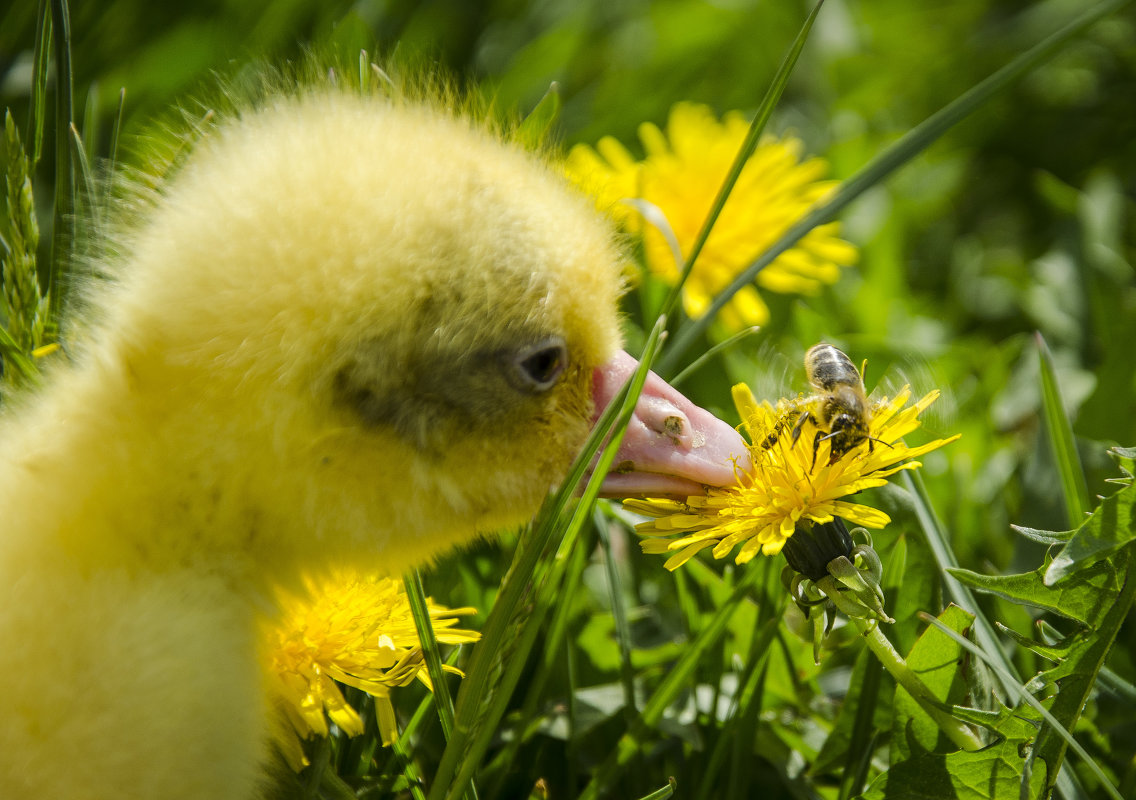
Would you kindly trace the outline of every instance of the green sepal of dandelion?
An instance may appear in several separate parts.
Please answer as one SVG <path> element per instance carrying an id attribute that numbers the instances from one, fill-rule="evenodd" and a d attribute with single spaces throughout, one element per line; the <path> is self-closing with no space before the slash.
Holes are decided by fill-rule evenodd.
<path id="1" fill-rule="evenodd" d="M 794 421 L 813 402 L 811 398 L 782 399 L 775 408 L 767 402 L 758 403 L 745 383 L 733 387 L 733 398 L 750 442 L 751 470 L 735 465 L 736 484 L 684 499 L 625 499 L 626 508 L 654 519 L 635 526 L 638 533 L 647 537 L 641 543 L 644 552 L 670 555 L 664 566 L 673 571 L 702 550 L 711 548 L 715 558 L 724 558 L 740 545 L 734 561 L 743 565 L 758 554 L 777 555 L 800 524 L 825 524 L 838 517 L 865 528 L 882 529 L 891 519 L 882 511 L 843 499 L 869 488 L 886 485 L 888 478 L 900 471 L 922 466 L 915 458 L 958 439 L 958 435 L 936 440 L 909 448 L 902 438 L 920 427 L 919 415 L 940 396 L 936 389 L 909 406 L 912 393 L 907 385 L 892 399 L 885 397 L 873 403 L 869 424 L 870 438 L 832 461 L 829 440 L 814 444 L 819 428 L 808 418 L 793 437 Z"/>

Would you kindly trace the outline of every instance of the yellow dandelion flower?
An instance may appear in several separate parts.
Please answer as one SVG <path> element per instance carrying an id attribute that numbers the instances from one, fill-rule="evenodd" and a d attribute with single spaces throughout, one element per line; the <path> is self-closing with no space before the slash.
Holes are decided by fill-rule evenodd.
<path id="1" fill-rule="evenodd" d="M 883 528 L 891 519 L 881 511 L 844 499 L 862 490 L 887 484 L 887 478 L 899 471 L 920 466 L 917 457 L 957 439 L 958 435 L 909 448 L 902 438 L 920 426 L 918 417 L 940 394 L 934 390 L 909 407 L 911 391 L 905 386 L 894 399 L 883 398 L 873 404 L 869 422 L 869 438 L 832 460 L 831 439 L 817 438 L 816 414 L 806 418 L 794 439 L 794 419 L 811 399 L 781 400 L 775 408 L 767 402 L 757 403 L 748 387 L 741 383 L 733 388 L 734 400 L 750 440 L 751 469 L 736 468 L 737 484 L 682 501 L 661 499 L 625 500 L 626 507 L 655 519 L 637 526 L 637 531 L 648 536 L 641 544 L 645 552 L 671 554 L 665 566 L 673 571 L 703 549 L 711 548 L 715 558 L 723 558 L 741 544 L 734 561 L 745 564 L 759 553 L 775 556 L 798 529 L 831 522 L 838 517 L 866 528 Z"/>
<path id="2" fill-rule="evenodd" d="M 666 237 L 654 225 L 646 224 L 638 207 L 622 201 L 639 198 L 662 211 L 685 258 L 748 131 L 748 122 L 735 111 L 718 120 L 706 106 L 679 102 L 670 112 L 665 134 L 653 124 L 643 123 L 639 132 L 647 157 L 637 162 L 620 142 L 611 137 L 602 138 L 594 148 L 578 144 L 569 154 L 566 167 L 570 178 L 597 199 L 597 205 L 630 231 L 642 234 L 648 269 L 669 282 L 677 280 L 680 266 Z M 802 159 L 803 144 L 795 137 L 765 138 L 750 157 L 683 289 L 684 309 L 693 319 L 702 315 L 719 292 L 822 198 L 833 190 L 838 182 L 822 180 L 828 166 L 821 158 Z M 856 263 L 857 248 L 839 238 L 839 222 L 818 226 L 764 269 L 756 279 L 758 287 L 780 293 L 813 294 L 838 279 L 841 267 Z M 722 311 L 722 322 L 731 329 L 766 323 L 769 311 L 754 286 L 743 288 Z"/>
<path id="3" fill-rule="evenodd" d="M 348 735 L 355 736 L 365 729 L 357 711 L 347 703 L 336 682 L 358 688 L 374 696 L 382 743 L 387 747 L 397 736 L 396 719 L 390 697 L 391 689 L 417 679 L 430 686 L 420 644 L 407 597 L 401 580 L 340 574 L 318 583 L 308 580 L 306 596 L 283 596 L 281 621 L 269 634 L 271 674 L 279 700 L 295 736 L 285 736 L 280 744 L 289 763 L 298 770 L 306 763 L 299 739 L 329 735 L 328 718 Z M 427 602 L 438 642 L 446 645 L 478 641 L 478 632 L 456 628 L 457 616 L 476 612 L 471 608 L 452 609 Z"/>

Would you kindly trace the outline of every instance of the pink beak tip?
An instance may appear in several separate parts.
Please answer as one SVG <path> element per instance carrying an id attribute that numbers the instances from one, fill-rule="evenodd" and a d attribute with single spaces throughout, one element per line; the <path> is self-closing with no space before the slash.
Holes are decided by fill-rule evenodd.
<path id="1" fill-rule="evenodd" d="M 736 482 L 736 468 L 747 469 L 751 466 L 748 447 L 734 428 L 693 403 L 652 372 L 648 377 L 616 457 L 616 467 L 605 479 L 601 494 L 610 497 L 645 496 L 666 496 L 679 497 L 705 494 L 708 488 L 732 485 Z M 593 384 L 596 417 L 600 414 L 638 366 L 634 358 L 622 351 L 596 371 Z"/>

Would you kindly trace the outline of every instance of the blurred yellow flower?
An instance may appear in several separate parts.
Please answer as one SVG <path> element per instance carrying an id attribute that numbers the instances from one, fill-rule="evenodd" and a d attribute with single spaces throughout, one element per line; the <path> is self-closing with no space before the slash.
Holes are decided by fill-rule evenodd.
<path id="1" fill-rule="evenodd" d="M 352 737 L 364 731 L 363 721 L 343 696 L 335 681 L 363 690 L 373 696 L 383 745 L 388 747 L 398 734 L 390 693 L 393 687 L 407 685 L 416 678 L 431 686 L 404 586 L 400 580 L 339 574 L 318 583 L 308 580 L 306 596 L 283 596 L 281 622 L 270 632 L 271 674 L 280 703 L 295 735 L 286 737 L 279 743 L 292 767 L 298 770 L 306 763 L 299 739 L 329 735 L 327 718 Z M 427 602 L 437 640 L 445 645 L 478 641 L 478 632 L 456 628 L 456 616 L 475 613 L 473 608 L 452 609 Z"/>
<path id="2" fill-rule="evenodd" d="M 715 558 L 723 558 L 741 543 L 735 562 L 746 563 L 759 553 L 775 556 L 797 529 L 830 522 L 836 517 L 867 528 L 883 528 L 891 519 L 881 511 L 842 499 L 867 488 L 881 486 L 896 472 L 921 466 L 910 460 L 957 439 L 958 435 L 910 448 L 901 439 L 921 425 L 918 417 L 940 394 L 934 390 L 909 407 L 910 389 L 905 386 L 894 399 L 883 398 L 873 404 L 869 427 L 871 437 L 831 461 L 831 440 L 822 440 L 816 450 L 816 414 L 808 416 L 794 440 L 791 423 L 810 399 L 781 400 L 776 408 L 767 402 L 757 403 L 747 385 L 739 384 L 733 388 L 733 397 L 749 439 L 752 470 L 736 469 L 738 484 L 679 501 L 666 499 L 624 500 L 625 507 L 656 519 L 637 525 L 637 532 L 649 536 L 642 543 L 644 552 L 671 554 L 665 566 L 672 571 L 702 550 L 712 547 Z"/>
<path id="3" fill-rule="evenodd" d="M 640 207 L 623 201 L 642 200 L 657 208 L 666 219 L 685 259 L 746 135 L 749 123 L 735 111 L 718 120 L 706 106 L 681 102 L 671 109 L 665 135 L 656 125 L 645 123 L 638 130 L 647 156 L 639 162 L 612 136 L 601 139 L 594 148 L 579 144 L 569 152 L 566 167 L 570 179 L 597 199 L 597 205 L 630 231 L 642 234 L 648 269 L 671 283 L 677 280 L 681 265 L 666 238 L 653 224 L 647 224 Z M 812 207 L 835 188 L 838 182 L 822 180 L 828 165 L 820 158 L 801 159 L 803 145 L 797 138 L 764 138 L 747 162 L 683 290 L 684 309 L 692 319 L 703 315 L 714 297 Z M 755 283 L 762 288 L 779 293 L 813 294 L 838 279 L 841 267 L 856 263 L 857 248 L 839 238 L 839 222 L 818 226 L 759 273 Z M 740 290 L 722 312 L 722 322 L 732 330 L 766 323 L 769 312 L 754 285 Z"/>

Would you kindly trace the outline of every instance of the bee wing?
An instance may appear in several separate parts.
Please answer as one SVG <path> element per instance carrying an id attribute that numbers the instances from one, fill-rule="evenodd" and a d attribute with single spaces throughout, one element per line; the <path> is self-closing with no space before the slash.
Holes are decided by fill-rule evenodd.
<path id="1" fill-rule="evenodd" d="M 873 408 L 884 398 L 894 398 L 905 386 L 909 387 L 914 401 L 935 390 L 940 392 L 940 398 L 919 416 L 924 428 L 932 435 L 943 436 L 954 430 L 958 414 L 958 402 L 950 379 L 937 368 L 935 362 L 918 353 L 904 353 L 887 362 L 881 359 L 871 361 L 861 373 Z M 878 369 L 872 370 L 872 364 Z"/>

